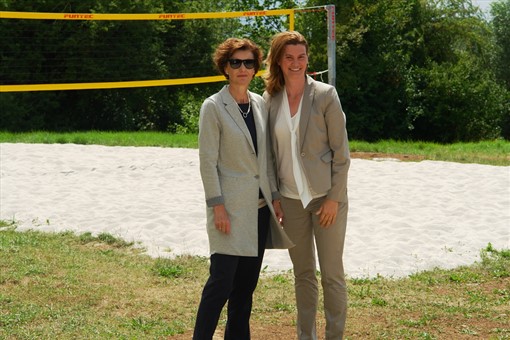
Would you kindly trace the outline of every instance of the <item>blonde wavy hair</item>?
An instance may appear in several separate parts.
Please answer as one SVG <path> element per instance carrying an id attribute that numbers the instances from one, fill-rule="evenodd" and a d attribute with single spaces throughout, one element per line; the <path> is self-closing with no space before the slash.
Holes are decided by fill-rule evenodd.
<path id="1" fill-rule="evenodd" d="M 309 46 L 304 36 L 300 33 L 296 31 L 286 31 L 276 34 L 272 39 L 270 48 L 265 62 L 267 70 L 263 77 L 266 87 L 266 91 L 272 96 L 282 90 L 285 84 L 285 81 L 279 63 L 287 45 L 296 45 L 300 44 L 305 46 L 307 55 L 308 54 Z"/>

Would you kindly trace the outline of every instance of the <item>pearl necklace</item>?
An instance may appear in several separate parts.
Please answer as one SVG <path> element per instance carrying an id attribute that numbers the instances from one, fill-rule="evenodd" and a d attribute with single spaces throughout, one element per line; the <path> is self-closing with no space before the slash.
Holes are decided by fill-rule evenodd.
<path id="1" fill-rule="evenodd" d="M 242 111 L 241 107 L 240 107 L 238 103 L 238 107 L 237 105 L 239 111 L 245 119 L 247 118 L 249 113 L 251 109 L 251 101 L 249 97 L 248 98 L 248 108 L 246 112 Z"/>

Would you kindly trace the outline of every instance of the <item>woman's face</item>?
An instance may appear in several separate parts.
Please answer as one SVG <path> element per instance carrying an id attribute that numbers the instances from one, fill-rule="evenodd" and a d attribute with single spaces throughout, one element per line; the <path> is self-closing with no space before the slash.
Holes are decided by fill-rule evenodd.
<path id="1" fill-rule="evenodd" d="M 254 67 L 255 63 L 254 56 L 252 52 L 248 50 L 238 50 L 231 56 L 230 60 L 225 68 L 225 72 L 229 75 L 229 81 L 230 85 L 247 86 L 249 85 L 255 74 L 255 69 Z"/>
<path id="2" fill-rule="evenodd" d="M 291 81 L 296 78 L 303 79 L 306 71 L 308 62 L 308 58 L 306 50 L 306 46 L 301 44 L 290 45 L 286 45 L 284 49 L 284 53 L 279 61 L 279 65 L 281 69 L 284 76 L 286 82 Z"/>

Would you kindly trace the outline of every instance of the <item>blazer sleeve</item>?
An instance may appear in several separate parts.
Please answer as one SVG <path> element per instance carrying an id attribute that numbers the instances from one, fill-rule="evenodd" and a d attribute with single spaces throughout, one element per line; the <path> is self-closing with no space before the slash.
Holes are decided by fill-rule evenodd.
<path id="1" fill-rule="evenodd" d="M 200 171 L 205 194 L 206 203 L 209 207 L 225 203 L 221 188 L 218 171 L 219 148 L 220 144 L 221 125 L 219 119 L 219 110 L 217 105 L 210 97 L 203 102 L 200 112 L 199 123 L 199 149 Z"/>
<path id="2" fill-rule="evenodd" d="M 328 86 L 327 90 L 324 94 L 323 98 L 317 101 L 322 105 L 321 109 L 324 113 L 327 129 L 329 146 L 332 151 L 332 185 L 327 198 L 329 198 L 338 202 L 347 202 L 347 188 L 348 172 L 350 165 L 350 156 L 348 139 L 346 127 L 346 120 L 337 91 L 334 87 Z"/>

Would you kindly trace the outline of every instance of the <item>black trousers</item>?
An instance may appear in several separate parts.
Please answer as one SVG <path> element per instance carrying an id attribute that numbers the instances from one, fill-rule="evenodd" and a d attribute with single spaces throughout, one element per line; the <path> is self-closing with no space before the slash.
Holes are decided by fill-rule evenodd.
<path id="1" fill-rule="evenodd" d="M 268 206 L 259 209 L 258 214 L 258 257 L 235 256 L 220 254 L 213 254 L 210 258 L 210 276 L 204 287 L 197 314 L 193 338 L 195 340 L 211 340 L 216 329 L 221 312 L 226 302 L 228 301 L 227 312 L 227 321 L 224 340 L 250 340 L 249 320 L 251 315 L 253 293 L 257 285 L 263 259 L 269 227 L 270 212 Z"/>

